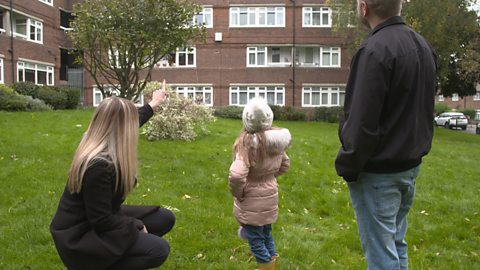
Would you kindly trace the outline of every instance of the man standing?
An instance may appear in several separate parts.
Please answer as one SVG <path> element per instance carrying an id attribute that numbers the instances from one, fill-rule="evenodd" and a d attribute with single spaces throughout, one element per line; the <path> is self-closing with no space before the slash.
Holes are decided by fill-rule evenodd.
<path id="1" fill-rule="evenodd" d="M 414 199 L 415 183 L 422 157 L 430 151 L 433 132 L 433 120 L 434 98 L 436 87 L 436 55 L 427 41 L 421 36 L 405 25 L 400 15 L 403 0 L 357 0 L 357 11 L 361 22 L 373 30 L 360 47 L 352 60 L 350 73 L 346 89 L 345 114 L 339 126 L 339 136 L 342 144 L 335 162 L 337 173 L 347 181 L 356 218 L 361 244 L 369 270 L 385 270 L 408 269 L 407 245 L 404 239 L 407 229 L 407 215 Z"/>

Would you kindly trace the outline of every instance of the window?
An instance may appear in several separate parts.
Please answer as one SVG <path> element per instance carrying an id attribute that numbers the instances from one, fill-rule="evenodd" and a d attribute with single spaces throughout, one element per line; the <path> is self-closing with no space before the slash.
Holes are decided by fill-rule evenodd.
<path id="1" fill-rule="evenodd" d="M 213 106 L 213 92 L 212 87 L 208 86 L 176 86 L 175 89 L 176 93 L 187 98 L 189 98 L 194 99 L 197 103 L 202 104 L 209 106 Z"/>
<path id="2" fill-rule="evenodd" d="M 230 7 L 230 27 L 285 27 L 285 7 Z"/>
<path id="3" fill-rule="evenodd" d="M 345 90 L 340 87 L 334 87 L 312 86 L 307 87 L 302 87 L 302 107 L 322 107 L 343 106 L 345 99 Z"/>
<path id="4" fill-rule="evenodd" d="M 459 95 L 457 93 L 453 93 L 452 96 L 452 101 L 459 101 Z"/>
<path id="5" fill-rule="evenodd" d="M 121 68 L 119 53 L 118 49 L 114 48 L 108 51 L 108 60 L 111 67 Z"/>
<path id="6" fill-rule="evenodd" d="M 3 84 L 4 82 L 4 71 L 3 58 L 0 58 L 0 83 Z"/>
<path id="7" fill-rule="evenodd" d="M 93 90 L 93 105 L 94 107 L 98 107 L 103 100 L 103 96 L 100 90 L 95 86 Z M 109 86 L 104 86 L 104 90 L 111 92 L 112 94 L 117 96 L 119 95 L 119 91 L 112 86 L 111 85 Z M 135 101 L 135 105 L 139 106 L 143 106 L 144 104 L 144 98 L 143 94 L 141 94 L 139 99 L 136 103 Z"/>
<path id="8" fill-rule="evenodd" d="M 444 102 L 444 96 L 442 95 L 438 95 L 438 101 L 442 102 L 443 100 Z"/>
<path id="9" fill-rule="evenodd" d="M 189 47 L 185 48 L 178 48 L 176 52 L 176 56 L 175 60 L 176 66 L 183 67 L 195 67 L 195 48 L 193 47 Z"/>
<path id="10" fill-rule="evenodd" d="M 4 11 L 0 10 L 0 33 L 5 32 L 3 21 L 3 12 Z"/>
<path id="11" fill-rule="evenodd" d="M 473 100 L 476 101 L 480 101 L 480 91 L 476 92 L 477 93 L 473 96 Z"/>
<path id="12" fill-rule="evenodd" d="M 247 47 L 247 66 L 251 67 L 256 66 L 266 66 L 266 55 L 267 57 L 266 47 Z"/>
<path id="13" fill-rule="evenodd" d="M 260 97 L 266 99 L 269 105 L 275 105 L 284 106 L 284 100 L 285 88 L 280 86 L 235 86 L 230 88 L 230 105 L 243 106 L 247 104 L 249 100 L 256 97 Z"/>
<path id="14" fill-rule="evenodd" d="M 178 48 L 176 51 L 166 55 L 159 61 L 155 64 L 155 68 L 159 68 L 180 67 L 196 67 L 196 51 L 195 47 L 188 47 L 186 48 Z"/>
<path id="15" fill-rule="evenodd" d="M 71 13 L 63 10 L 60 10 L 60 28 L 66 31 L 71 30 L 72 30 L 70 23 L 74 18 Z"/>
<path id="16" fill-rule="evenodd" d="M 17 82 L 31 82 L 38 85 L 45 85 L 54 86 L 54 67 L 46 65 L 27 62 L 21 61 L 17 61 Z"/>
<path id="17" fill-rule="evenodd" d="M 49 5 L 52 6 L 53 6 L 53 0 L 39 0 L 39 1 Z"/>
<path id="18" fill-rule="evenodd" d="M 303 10 L 303 27 L 331 27 L 332 23 L 331 16 L 332 13 L 330 8 L 326 7 L 304 7 Z"/>
<path id="19" fill-rule="evenodd" d="M 193 20 L 193 23 L 197 25 L 203 25 L 207 28 L 212 28 L 213 26 L 213 9 L 209 7 L 204 7 L 202 11 L 196 15 L 195 16 Z"/>
<path id="20" fill-rule="evenodd" d="M 13 28 L 14 36 L 22 37 L 22 38 L 39 43 L 43 43 L 43 23 L 39 21 L 32 19 L 24 17 L 20 17 L 14 14 L 14 23 Z"/>
<path id="21" fill-rule="evenodd" d="M 42 36 L 43 28 L 43 24 L 40 22 L 31 19 L 29 20 L 30 34 L 30 39 L 31 41 L 35 41 L 41 43 L 43 42 Z"/>
<path id="22" fill-rule="evenodd" d="M 340 67 L 340 48 L 336 47 L 322 47 L 320 48 L 321 54 L 321 59 L 322 57 L 321 63 L 321 67 Z"/>
<path id="23" fill-rule="evenodd" d="M 276 47 L 275 47 L 271 49 L 271 62 L 274 63 L 280 63 L 280 48 Z"/>

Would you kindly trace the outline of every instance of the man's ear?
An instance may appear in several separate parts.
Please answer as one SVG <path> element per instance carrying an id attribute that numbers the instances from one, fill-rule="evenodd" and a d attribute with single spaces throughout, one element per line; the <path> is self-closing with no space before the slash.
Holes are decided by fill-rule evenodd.
<path id="1" fill-rule="evenodd" d="M 360 5 L 360 9 L 361 13 L 363 16 L 364 17 L 366 17 L 369 13 L 369 9 L 367 3 L 365 1 L 361 1 Z"/>

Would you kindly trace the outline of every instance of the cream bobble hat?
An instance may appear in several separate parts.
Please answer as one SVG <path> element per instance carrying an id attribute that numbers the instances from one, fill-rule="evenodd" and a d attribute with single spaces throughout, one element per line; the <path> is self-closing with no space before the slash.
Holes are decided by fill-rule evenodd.
<path id="1" fill-rule="evenodd" d="M 271 109 L 263 98 L 253 98 L 248 102 L 243 111 L 242 118 L 244 127 L 247 132 L 252 133 L 258 132 L 266 129 L 271 127 L 272 125 L 274 115 Z"/>

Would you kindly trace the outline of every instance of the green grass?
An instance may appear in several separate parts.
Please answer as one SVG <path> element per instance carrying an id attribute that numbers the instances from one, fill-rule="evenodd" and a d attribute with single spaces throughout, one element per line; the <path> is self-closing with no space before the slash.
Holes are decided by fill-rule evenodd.
<path id="1" fill-rule="evenodd" d="M 211 126 L 212 133 L 191 143 L 167 141 L 149 142 L 141 137 L 139 147 L 140 171 L 138 188 L 130 194 L 127 203 L 134 204 L 159 204 L 176 209 L 177 223 L 173 231 L 166 236 L 171 245 L 171 255 L 161 269 L 255 269 L 255 264 L 248 251 L 248 245 L 236 237 L 237 224 L 232 214 L 232 198 L 227 189 L 227 177 L 231 159 L 231 145 L 241 128 L 241 121 L 220 119 Z M 0 113 L 0 269 L 64 269 L 54 247 L 48 228 L 66 180 L 67 171 L 74 151 L 92 115 L 92 110 L 78 110 L 35 113 Z M 346 184 L 336 175 L 333 164 L 339 146 L 336 124 L 295 122 L 275 122 L 277 126 L 289 127 L 294 139 L 289 155 L 292 161 L 291 170 L 279 179 L 280 193 L 280 215 L 273 232 L 281 259 L 282 269 L 365 269 L 366 265 L 362 255 Z M 417 184 L 416 200 L 409 216 L 409 231 L 407 237 L 411 269 L 480 269 L 480 136 L 437 128 L 435 134 L 432 152 L 425 158 Z"/>

